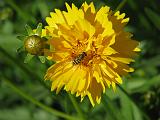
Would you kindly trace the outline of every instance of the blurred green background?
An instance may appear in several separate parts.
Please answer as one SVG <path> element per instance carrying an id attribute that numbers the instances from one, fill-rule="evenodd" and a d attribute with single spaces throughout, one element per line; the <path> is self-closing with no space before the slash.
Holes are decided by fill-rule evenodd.
<path id="1" fill-rule="evenodd" d="M 77 116 L 77 113 L 68 95 L 65 91 L 61 91 L 57 96 L 53 91 L 51 94 L 50 90 L 43 85 L 44 81 L 43 77 L 47 69 L 52 63 L 43 64 L 35 57 L 32 61 L 27 64 L 23 64 L 25 54 L 21 53 L 19 54 L 15 51 L 23 44 L 15 37 L 20 34 L 25 34 L 24 25 L 28 24 L 35 28 L 38 23 L 41 22 L 46 26 L 45 17 L 49 16 L 49 12 L 57 8 L 62 10 L 66 10 L 65 5 L 66 1 L 70 4 L 73 3 L 77 6 L 80 7 L 84 0 L 39 0 L 0 0 L 0 120 L 64 120 L 64 118 L 59 117 L 44 110 L 19 96 L 6 81 L 10 81 L 20 88 L 26 93 L 34 97 L 35 99 L 48 106 L 72 116 Z M 140 54 L 136 59 L 136 62 L 131 65 L 135 68 L 135 72 L 123 77 L 124 82 L 122 86 L 114 93 L 111 89 L 107 89 L 106 94 L 103 95 L 101 104 L 97 105 L 93 108 L 86 97 L 81 104 L 79 98 L 76 99 L 86 119 L 87 120 L 150 120 L 160 120 L 160 48 L 160 0 L 127 0 L 127 2 L 120 12 L 125 12 L 130 19 L 130 21 L 125 30 L 132 32 L 135 36 L 133 38 L 141 42 L 140 46 L 142 50 Z M 123 0 L 94 0 L 94 3 L 97 9 L 105 5 L 109 5 L 113 11 L 119 5 Z M 88 4 L 91 0 L 87 0 Z"/>

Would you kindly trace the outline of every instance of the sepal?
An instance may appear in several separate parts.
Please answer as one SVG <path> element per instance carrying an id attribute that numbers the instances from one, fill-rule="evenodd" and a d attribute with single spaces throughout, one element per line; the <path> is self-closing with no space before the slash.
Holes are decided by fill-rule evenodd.
<path id="1" fill-rule="evenodd" d="M 41 63 L 45 63 L 46 60 L 45 56 L 38 56 L 41 62 Z"/>
<path id="2" fill-rule="evenodd" d="M 34 35 L 34 33 L 32 29 L 29 25 L 28 26 L 26 23 L 25 28 L 29 36 Z"/>
<path id="3" fill-rule="evenodd" d="M 28 53 L 26 57 L 25 58 L 24 63 L 27 63 L 35 56 Z"/>
<path id="4" fill-rule="evenodd" d="M 36 32 L 35 34 L 39 36 L 43 35 L 42 34 L 42 23 L 39 23 L 37 27 Z"/>

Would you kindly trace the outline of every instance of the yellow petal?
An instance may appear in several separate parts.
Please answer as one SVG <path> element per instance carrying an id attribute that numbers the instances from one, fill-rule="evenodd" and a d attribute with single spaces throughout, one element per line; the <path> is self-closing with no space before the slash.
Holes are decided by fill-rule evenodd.
<path id="1" fill-rule="evenodd" d="M 116 91 L 116 85 L 113 81 L 111 84 L 114 92 Z"/>
<path id="2" fill-rule="evenodd" d="M 121 78 L 118 74 L 119 73 L 117 73 L 104 62 L 102 62 L 101 64 L 100 62 L 101 71 L 105 74 L 103 75 L 107 77 L 108 76 L 111 80 L 112 81 L 116 83 L 120 83 L 121 84 L 122 83 L 122 79 Z"/>
<path id="3" fill-rule="evenodd" d="M 141 50 L 141 49 L 136 47 L 134 50 L 136 52 L 140 52 Z"/>
<path id="4" fill-rule="evenodd" d="M 56 25 L 53 18 L 49 17 L 46 17 L 46 21 L 50 27 L 56 27 Z"/>
<path id="5" fill-rule="evenodd" d="M 66 7 L 68 12 L 70 12 L 72 10 L 70 6 L 69 6 L 67 2 L 65 2 Z"/>
<path id="6" fill-rule="evenodd" d="M 77 7 L 76 8 L 74 4 L 72 4 L 72 9 L 66 2 L 66 7 L 68 11 L 69 12 L 63 12 L 65 18 L 67 22 L 67 24 L 72 25 L 79 19 L 83 19 L 84 18 L 84 14 L 82 10 L 78 10 Z"/>
<path id="7" fill-rule="evenodd" d="M 89 88 L 87 92 L 87 94 L 92 105 L 92 106 L 96 105 L 94 104 L 97 103 L 99 104 L 101 100 L 101 95 L 103 91 L 103 85 L 102 87 L 101 83 L 97 83 L 97 81 L 93 78 Z"/>
<path id="8" fill-rule="evenodd" d="M 136 61 L 130 58 L 126 58 L 118 57 L 108 57 L 115 61 L 118 61 L 123 63 L 128 64 L 131 62 L 132 62 Z"/>
<path id="9" fill-rule="evenodd" d="M 106 47 L 105 49 L 104 47 L 103 54 L 103 55 L 107 56 L 105 55 L 110 55 L 118 53 L 117 51 L 110 47 Z"/>
<path id="10" fill-rule="evenodd" d="M 76 22 L 76 26 L 74 27 L 78 28 L 76 29 L 82 32 L 83 34 L 84 32 L 88 33 L 90 39 L 94 34 L 95 33 L 95 29 L 88 21 L 81 19 L 80 19 Z"/>
<path id="11" fill-rule="evenodd" d="M 86 82 L 84 80 L 86 80 L 85 77 L 86 79 L 87 72 L 84 70 L 79 67 L 81 66 L 76 66 L 72 69 L 74 69 L 74 73 L 67 84 L 66 84 L 65 88 L 67 91 L 71 91 L 71 93 L 72 93 L 83 90 L 85 86 Z M 83 82 L 80 81 L 82 81 L 83 79 Z"/>

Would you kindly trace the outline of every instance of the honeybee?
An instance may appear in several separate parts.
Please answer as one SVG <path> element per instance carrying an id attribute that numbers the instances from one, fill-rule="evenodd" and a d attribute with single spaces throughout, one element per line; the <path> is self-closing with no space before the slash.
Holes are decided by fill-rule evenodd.
<path id="1" fill-rule="evenodd" d="M 88 55 L 84 52 L 83 52 L 77 56 L 73 61 L 73 64 L 76 65 L 80 63 L 81 63 L 81 62 L 84 58 L 84 57 Z"/>

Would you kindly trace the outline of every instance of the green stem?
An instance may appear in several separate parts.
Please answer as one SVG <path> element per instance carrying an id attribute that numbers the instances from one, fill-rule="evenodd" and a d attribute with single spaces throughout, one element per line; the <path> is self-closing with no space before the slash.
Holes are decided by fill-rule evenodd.
<path id="1" fill-rule="evenodd" d="M 48 112 L 60 117 L 71 120 L 75 120 L 78 119 L 74 117 L 66 114 L 62 112 L 58 111 L 43 104 L 35 99 L 31 96 L 27 94 L 24 92 L 10 81 L 6 79 L 5 78 L 5 82 L 9 85 L 8 86 L 14 90 L 12 91 L 14 91 L 22 97 L 27 100 L 36 105 L 40 107 Z"/>
<path id="2" fill-rule="evenodd" d="M 132 102 L 140 111 L 145 118 L 145 120 L 150 120 L 150 119 L 147 114 L 143 111 L 142 110 L 134 99 L 125 91 L 122 87 L 118 85 L 119 89 L 129 98 Z"/>
<path id="3" fill-rule="evenodd" d="M 123 0 L 117 7 L 115 11 L 115 12 L 121 10 L 127 2 L 127 0 Z"/>
<path id="4" fill-rule="evenodd" d="M 84 117 L 80 107 L 79 106 L 77 102 L 73 96 L 69 93 L 69 97 L 74 107 L 78 114 L 81 119 L 82 120 L 84 120 Z"/>

